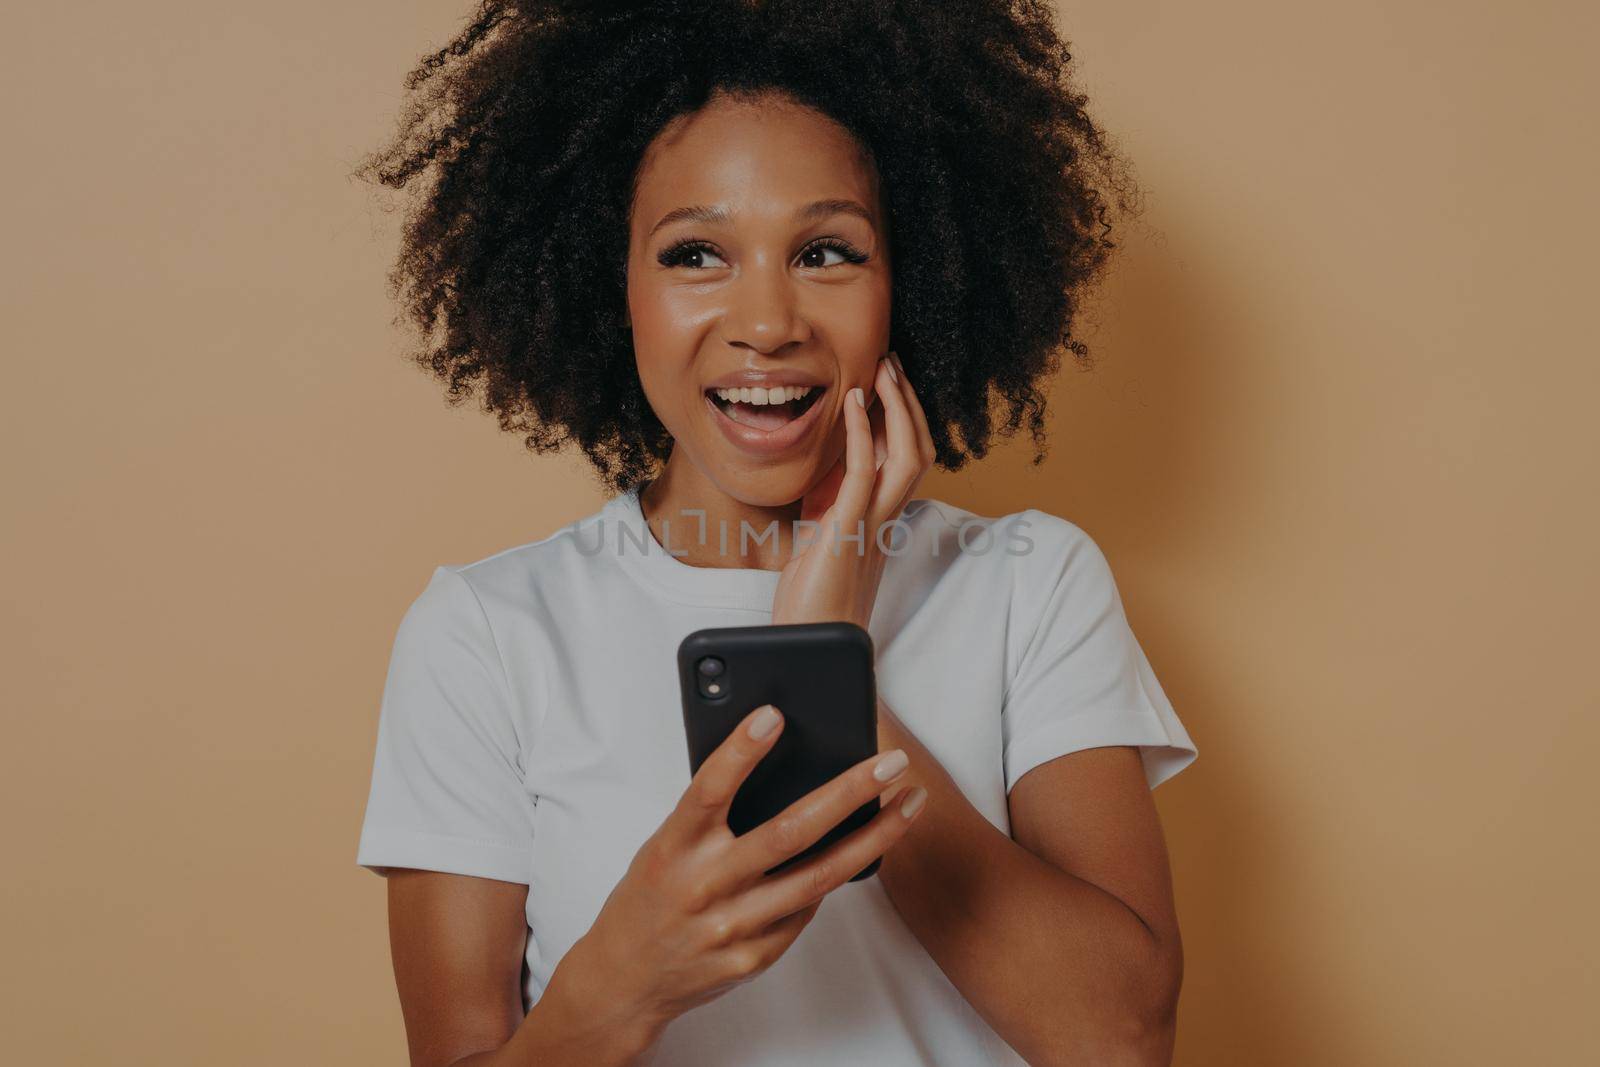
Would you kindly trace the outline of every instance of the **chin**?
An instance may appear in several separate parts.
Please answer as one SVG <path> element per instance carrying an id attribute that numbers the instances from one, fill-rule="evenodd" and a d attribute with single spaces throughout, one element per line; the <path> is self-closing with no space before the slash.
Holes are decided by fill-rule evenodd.
<path id="1" fill-rule="evenodd" d="M 709 480 L 729 496 L 747 505 L 761 507 L 782 507 L 798 502 L 822 478 L 821 467 L 815 456 L 805 456 L 768 468 L 723 464 L 708 472 Z"/>
<path id="2" fill-rule="evenodd" d="M 762 507 L 783 507 L 798 502 L 818 479 L 798 475 L 775 477 L 770 474 L 751 473 L 745 476 L 734 475 L 728 478 L 719 480 L 729 495 L 745 504 Z"/>

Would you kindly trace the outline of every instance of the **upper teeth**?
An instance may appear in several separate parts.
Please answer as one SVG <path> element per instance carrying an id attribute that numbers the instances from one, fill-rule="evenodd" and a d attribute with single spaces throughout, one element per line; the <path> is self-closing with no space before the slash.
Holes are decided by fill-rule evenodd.
<path id="1" fill-rule="evenodd" d="M 806 395 L 812 390 L 812 386 L 780 386 L 769 388 L 758 387 L 748 388 L 725 388 L 713 390 L 717 396 L 725 401 L 757 405 L 782 404 Z"/>

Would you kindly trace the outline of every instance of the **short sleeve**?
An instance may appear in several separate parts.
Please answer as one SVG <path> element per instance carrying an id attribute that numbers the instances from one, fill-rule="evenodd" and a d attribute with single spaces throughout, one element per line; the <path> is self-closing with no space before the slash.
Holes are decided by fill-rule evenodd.
<path id="1" fill-rule="evenodd" d="M 402 618 L 395 637 L 381 703 L 370 789 L 358 849 L 357 864 L 384 876 L 388 867 L 417 868 L 528 884 L 533 840 L 532 797 L 525 787 L 514 708 L 501 659 L 481 603 L 465 577 L 453 569 L 439 566 Z"/>
<path id="2" fill-rule="evenodd" d="M 1018 593 L 1038 622 L 1030 631 L 1007 688 L 1003 706 L 1004 766 L 1007 793 L 1028 770 L 1057 757 L 1093 747 L 1131 745 L 1139 748 L 1147 780 L 1152 789 L 1192 763 L 1198 752 L 1169 702 L 1129 624 L 1106 557 L 1088 534 L 1069 521 L 1032 509 L 1025 515 L 1050 536 L 1034 539 L 1034 551 L 1016 556 Z"/>

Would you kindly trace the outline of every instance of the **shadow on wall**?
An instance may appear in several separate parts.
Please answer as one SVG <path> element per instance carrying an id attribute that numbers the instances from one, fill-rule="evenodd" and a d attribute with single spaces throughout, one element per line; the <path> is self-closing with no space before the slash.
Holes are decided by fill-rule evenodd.
<path id="1" fill-rule="evenodd" d="M 1261 294 L 1217 290 L 1225 279 L 1187 266 L 1185 250 L 1201 263 L 1208 234 L 1156 232 L 1141 223 L 1133 227 L 1081 330 L 1097 364 L 1087 372 L 1065 360 L 1050 390 L 1049 456 L 1040 468 L 1029 465 L 1031 443 L 1020 433 L 967 472 L 931 472 L 918 493 L 943 498 L 979 514 L 1001 515 L 1035 506 L 1081 525 L 1107 551 L 1136 634 L 1202 755 L 1192 767 L 1156 791 L 1172 859 L 1187 960 L 1177 1060 L 1181 1064 L 1354 1062 L 1357 1048 L 1339 1049 L 1338 989 L 1319 989 L 1319 968 L 1278 935 L 1295 922 L 1291 808 L 1270 792 L 1244 724 L 1272 710 L 1243 708 L 1252 687 L 1219 657 L 1208 621 L 1238 609 L 1229 594 L 1271 580 L 1259 553 L 1288 550 L 1274 532 L 1273 512 L 1294 502 L 1294 481 L 1273 472 L 1272 441 L 1281 440 L 1283 405 L 1272 403 L 1292 362 L 1248 340 Z M 1228 588 L 1206 589 L 1193 575 L 1226 574 Z"/>

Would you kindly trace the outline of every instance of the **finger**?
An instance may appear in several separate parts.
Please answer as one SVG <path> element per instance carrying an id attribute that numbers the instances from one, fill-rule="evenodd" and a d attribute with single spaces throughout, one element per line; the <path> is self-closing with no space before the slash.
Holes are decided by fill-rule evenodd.
<path id="1" fill-rule="evenodd" d="M 926 415 L 914 388 L 910 382 L 897 352 L 890 352 L 890 358 L 894 360 L 900 379 L 904 383 L 914 421 L 917 424 L 925 470 L 933 465 L 937 457 Z"/>
<path id="2" fill-rule="evenodd" d="M 899 515 L 910 492 L 919 478 L 923 467 L 916 427 L 910 412 L 903 385 L 891 361 L 886 357 L 880 364 L 877 385 L 887 426 L 888 454 L 879 470 L 879 475 L 868 517 L 869 524 L 874 528 Z"/>
<path id="3" fill-rule="evenodd" d="M 874 468 L 880 471 L 889 453 L 889 444 L 885 420 L 885 406 L 881 403 L 875 403 L 869 410 L 868 415 L 873 438 Z"/>
<path id="4" fill-rule="evenodd" d="M 901 779 L 910 763 L 902 748 L 873 755 L 808 793 L 768 820 L 738 838 L 733 849 L 734 863 L 743 875 L 756 876 L 808 848 L 861 807 L 882 793 L 888 784 Z"/>
<path id="5" fill-rule="evenodd" d="M 755 934 L 723 949 L 719 956 L 719 967 L 725 980 L 740 981 L 746 980 L 770 967 L 790 946 L 814 916 L 820 905 L 820 901 L 769 923 Z"/>
<path id="6" fill-rule="evenodd" d="M 744 894 L 739 905 L 740 912 L 750 917 L 746 921 L 758 924 L 808 907 L 851 879 L 903 838 L 913 820 L 926 809 L 927 790 L 920 786 L 913 786 L 903 790 L 870 821 L 822 852 L 758 883 Z"/>
<path id="7" fill-rule="evenodd" d="M 704 760 L 680 799 L 676 812 L 691 828 L 702 830 L 708 825 L 721 825 L 725 830 L 727 812 L 733 798 L 749 774 L 771 748 L 782 731 L 783 715 L 770 705 L 764 705 L 748 714 L 718 747 Z"/>
<path id="8" fill-rule="evenodd" d="M 865 391 L 861 392 L 862 402 L 857 400 L 854 390 L 845 400 L 845 416 L 847 439 L 845 452 L 846 467 L 831 515 L 825 517 L 819 541 L 824 550 L 837 553 L 835 542 L 845 536 L 858 534 L 857 526 L 864 524 L 866 509 L 870 501 L 876 475 L 870 422 L 864 405 Z"/>

